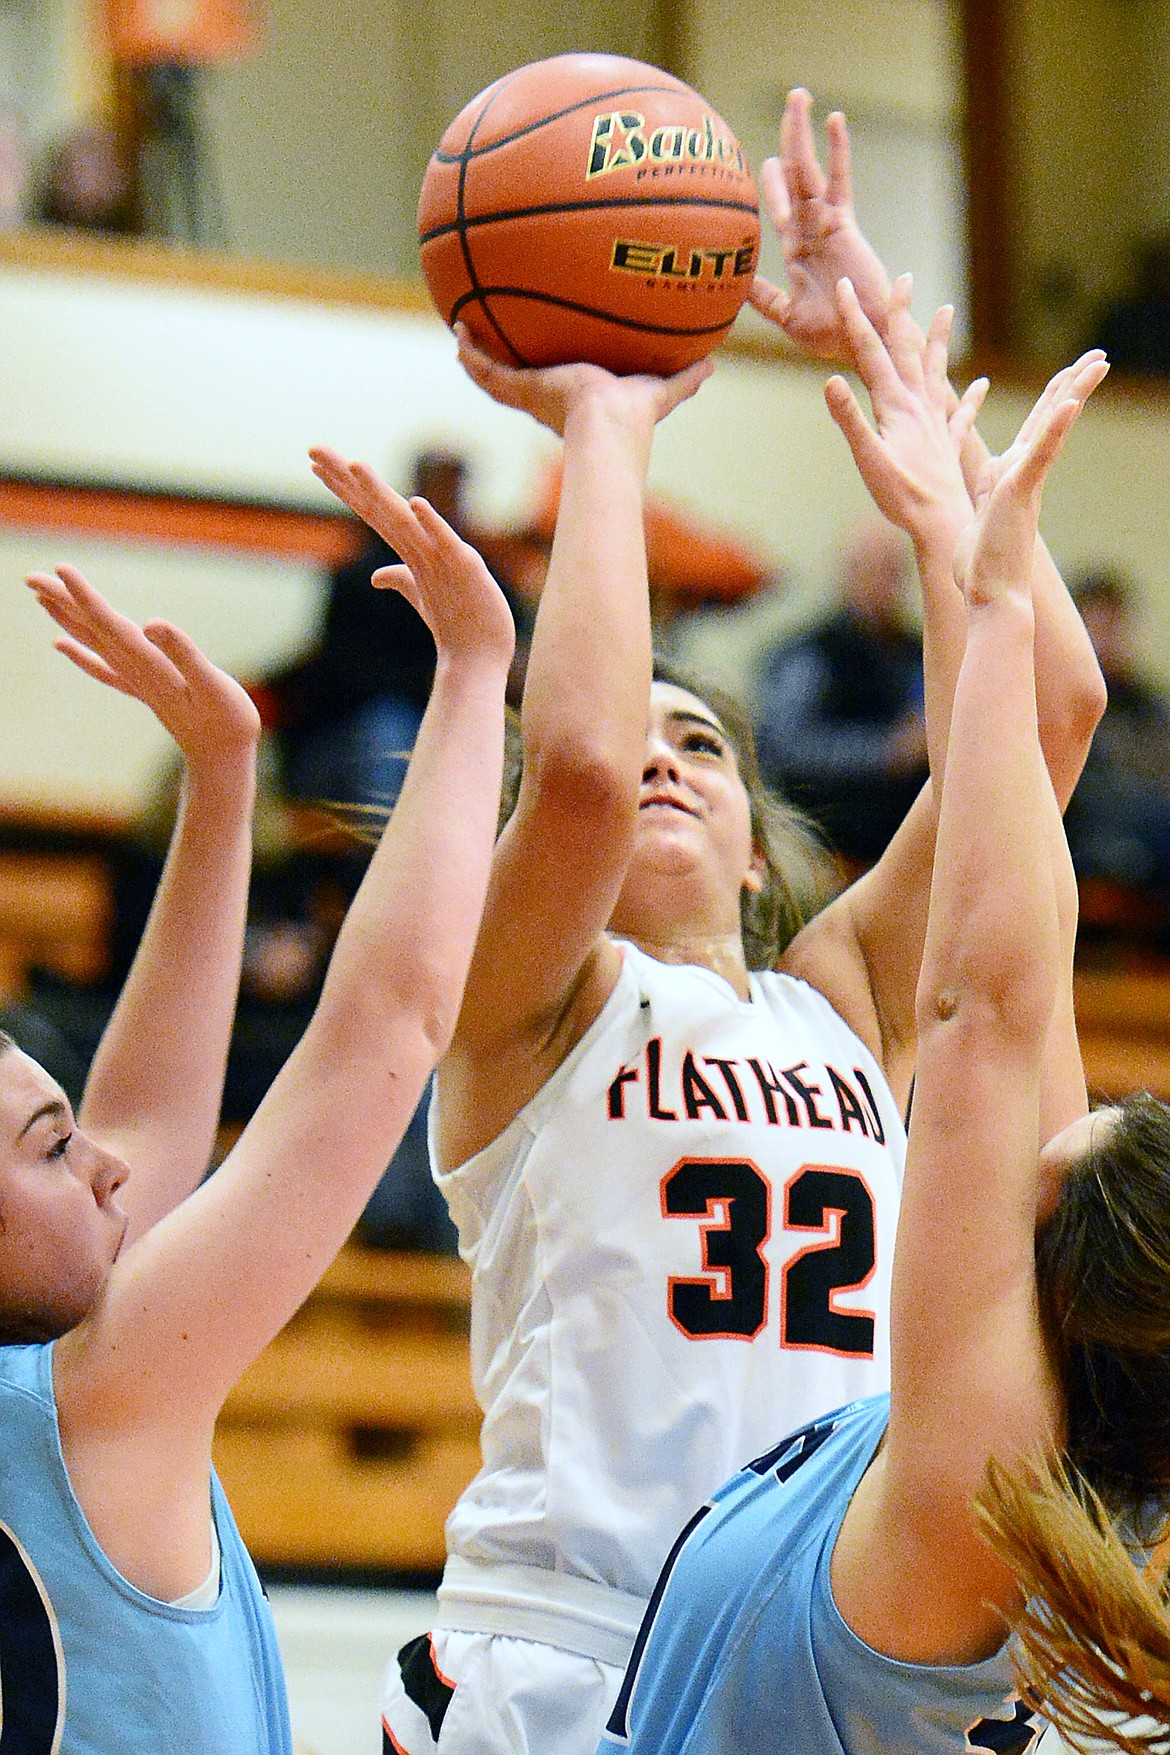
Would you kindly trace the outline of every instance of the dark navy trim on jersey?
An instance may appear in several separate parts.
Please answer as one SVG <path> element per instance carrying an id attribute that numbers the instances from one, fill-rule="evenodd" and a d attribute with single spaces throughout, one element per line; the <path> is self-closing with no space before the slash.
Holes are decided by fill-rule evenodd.
<path id="1" fill-rule="evenodd" d="M 408 1698 L 426 1717 L 433 1739 L 438 1742 L 444 1719 L 454 1693 L 453 1687 L 441 1676 L 435 1664 L 432 1642 L 429 1633 L 424 1633 L 411 1640 L 400 1649 L 397 1660 L 404 1690 Z"/>

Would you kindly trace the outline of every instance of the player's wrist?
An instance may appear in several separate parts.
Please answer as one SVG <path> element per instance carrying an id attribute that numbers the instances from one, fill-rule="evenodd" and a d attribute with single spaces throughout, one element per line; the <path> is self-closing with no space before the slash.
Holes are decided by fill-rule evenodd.
<path id="1" fill-rule="evenodd" d="M 906 525 L 920 567 L 938 564 L 940 560 L 949 566 L 962 533 L 971 523 L 975 513 L 965 493 L 920 509 Z"/>
<path id="2" fill-rule="evenodd" d="M 184 754 L 184 787 L 189 802 L 209 806 L 236 805 L 242 799 L 251 799 L 255 791 L 258 738 L 255 742 L 224 743 Z"/>
<path id="3" fill-rule="evenodd" d="M 583 446 L 599 443 L 632 459 L 645 469 L 658 411 L 642 383 L 635 388 L 629 380 L 592 376 L 570 400 L 566 410 L 564 433 L 566 445 Z"/>

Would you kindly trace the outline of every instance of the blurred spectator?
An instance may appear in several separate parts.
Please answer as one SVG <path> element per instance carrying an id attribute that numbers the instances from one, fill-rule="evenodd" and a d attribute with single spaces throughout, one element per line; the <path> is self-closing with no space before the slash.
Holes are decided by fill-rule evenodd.
<path id="1" fill-rule="evenodd" d="M 435 646 L 423 620 L 398 592 L 371 589 L 370 578 L 378 568 L 397 563 L 399 556 L 377 535 L 358 557 L 332 574 L 321 636 L 310 654 L 263 682 L 255 692 L 266 725 L 275 730 L 282 756 L 284 786 L 291 797 L 333 803 L 386 806 L 395 800 L 434 678 Z M 467 462 L 457 454 L 429 450 L 417 458 L 409 493 L 422 495 L 457 531 L 492 560 L 490 549 L 496 535 L 477 530 L 466 506 Z M 533 613 L 526 599 L 502 579 L 517 622 L 518 668 L 522 663 Z"/>
<path id="2" fill-rule="evenodd" d="M 1157 685 L 1141 673 L 1136 657 L 1133 615 L 1134 593 L 1128 581 L 1115 569 L 1104 568 L 1088 573 L 1074 585 L 1074 595 L 1099 661 L 1108 689 L 1108 706 L 1096 731 L 1084 771 L 1066 813 L 1068 840 L 1078 878 L 1107 880 L 1129 887 L 1170 893 L 1170 703 Z"/>
<path id="3" fill-rule="evenodd" d="M 909 557 L 903 536 L 882 520 L 870 519 L 857 529 L 843 557 L 838 580 L 839 604 L 832 613 L 777 645 L 762 658 L 756 705 L 760 764 L 766 780 L 812 816 L 837 852 L 852 863 L 869 864 L 882 854 L 927 774 L 921 642 L 907 620 Z"/>
<path id="4" fill-rule="evenodd" d="M 656 649 L 672 649 L 677 630 L 675 625 L 695 612 L 739 605 L 763 590 L 770 580 L 769 563 L 739 538 L 714 527 L 652 492 L 646 497 L 644 517 L 651 609 L 655 627 Z M 559 503 L 562 474 L 558 460 L 544 467 L 538 479 L 527 535 L 532 539 L 551 544 Z"/>
<path id="5" fill-rule="evenodd" d="M 1114 368 L 1145 374 L 1170 374 L 1170 234 L 1159 234 L 1143 240 L 1136 252 L 1137 271 L 1133 290 L 1106 307 L 1091 344 L 1104 348 Z"/>
<path id="6" fill-rule="evenodd" d="M 357 558 L 331 576 L 322 631 L 314 649 L 252 690 L 280 752 L 280 783 L 290 799 L 384 810 L 393 806 L 433 682 L 436 658 L 434 642 L 422 619 L 399 593 L 371 588 L 372 573 L 400 559 L 384 540 L 370 532 L 371 541 Z M 518 700 L 533 611 L 528 592 L 540 592 L 540 546 L 476 527 L 466 503 L 468 464 L 459 454 L 431 449 L 416 458 L 409 492 L 423 496 L 464 538 L 480 549 L 501 581 L 517 622 L 517 655 L 511 687 Z M 431 1178 L 426 1138 L 427 1092 L 358 1228 L 366 1242 L 453 1250 L 456 1234 Z M 266 922 L 262 967 L 280 972 L 295 955 L 300 924 L 295 911 L 278 938 L 279 919 Z M 347 892 L 356 887 L 368 850 L 356 842 L 334 859 L 333 882 Z M 338 925 L 350 895 L 344 893 L 336 915 Z M 304 1002 L 316 998 L 315 977 Z M 331 936 L 316 967 L 322 970 Z M 514 566 L 518 590 L 508 576 Z"/>
<path id="7" fill-rule="evenodd" d="M 73 128 L 50 147 L 34 205 L 35 221 L 96 232 L 127 233 L 138 230 L 131 177 L 112 125 L 96 121 Z"/>

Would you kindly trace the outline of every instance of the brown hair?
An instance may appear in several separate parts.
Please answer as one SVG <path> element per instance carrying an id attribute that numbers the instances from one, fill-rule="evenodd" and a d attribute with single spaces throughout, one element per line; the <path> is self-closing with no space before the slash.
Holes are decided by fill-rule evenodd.
<path id="1" fill-rule="evenodd" d="M 737 767 L 749 801 L 752 836 L 764 862 L 764 882 L 758 893 L 744 889 L 741 898 L 741 925 L 746 963 L 751 970 L 772 967 L 803 925 L 828 901 L 836 886 L 831 857 L 809 820 L 765 787 L 759 771 L 750 716 L 736 698 L 656 658 L 653 679 L 683 689 L 708 705 L 723 725 L 735 754 Z M 501 830 L 515 810 L 523 766 L 519 715 L 509 710 L 505 731 L 505 754 L 499 825 Z"/>
<path id="2" fill-rule="evenodd" d="M 1017 1577 L 1026 1604 L 1012 1622 L 1022 1687 L 1073 1740 L 1090 1736 L 1130 1753 L 1165 1748 L 1170 1738 L 1170 1626 L 1166 1598 L 1169 1543 L 1161 1539 L 1170 1487 L 1170 1108 L 1143 1091 L 1125 1099 L 1112 1125 L 1097 1130 L 1093 1143 L 1068 1170 L 1057 1205 L 1036 1238 L 1037 1284 L 1042 1324 L 1066 1396 L 1067 1430 L 1064 1454 L 1005 1470 L 993 1461 L 976 1507 L 987 1537 Z M 1110 1714 L 1156 1719 L 1156 1730 L 1110 1724 Z M 1153 1561 L 1140 1573 L 1134 1559 L 1153 1549 Z"/>
<path id="3" fill-rule="evenodd" d="M 1062 1375 L 1068 1410 L 1067 1454 L 1075 1469 L 1110 1503 L 1124 1504 L 1170 1483 L 1170 1108 L 1142 1091 L 1121 1102 L 1112 1125 L 1095 1129 L 1093 1144 L 1068 1171 L 1056 1207 L 1037 1235 L 1037 1283 L 1045 1332 Z"/>
<path id="4" fill-rule="evenodd" d="M 1047 1457 L 1005 1470 L 993 1460 L 975 1505 L 989 1544 L 1011 1568 L 1024 1599 L 1022 1608 L 1010 1618 L 1013 1660 L 1021 1693 L 1078 1749 L 1085 1740 L 1114 1747 L 1130 1755 L 1164 1755 L 1170 1736 L 1170 1617 L 1167 1612 L 1165 1555 L 1159 1552 L 1143 1572 L 1115 1526 L 1115 1512 L 1062 1458 Z"/>

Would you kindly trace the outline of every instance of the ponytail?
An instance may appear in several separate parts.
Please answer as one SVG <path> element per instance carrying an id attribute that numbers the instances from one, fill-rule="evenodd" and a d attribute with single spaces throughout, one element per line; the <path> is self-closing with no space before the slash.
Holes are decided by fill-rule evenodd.
<path id="1" fill-rule="evenodd" d="M 1164 1755 L 1170 1744 L 1170 1622 L 1166 1602 L 1168 1544 L 1159 1544 L 1146 1571 L 1139 1571 L 1100 1495 L 1062 1459 L 1049 1455 L 1007 1470 L 992 1459 L 975 1507 L 984 1536 L 1017 1579 L 1025 1604 L 1010 1620 L 1014 1658 L 1021 1694 L 1074 1746 L 1107 1745 L 1131 1755 Z"/>

